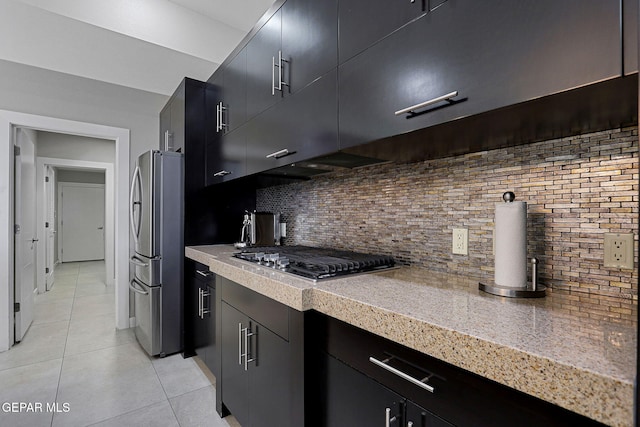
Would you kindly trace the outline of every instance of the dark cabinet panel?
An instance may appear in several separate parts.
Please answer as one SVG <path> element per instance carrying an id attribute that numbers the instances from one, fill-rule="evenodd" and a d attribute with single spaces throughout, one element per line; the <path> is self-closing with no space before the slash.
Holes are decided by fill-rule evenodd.
<path id="1" fill-rule="evenodd" d="M 453 425 L 438 417 L 421 407 L 407 400 L 406 405 L 406 421 L 405 425 L 416 427 L 452 427 Z"/>
<path id="2" fill-rule="evenodd" d="M 247 174 L 257 173 L 294 162 L 337 151 L 338 146 L 337 119 L 337 99 L 336 74 L 334 70 L 288 99 L 268 110 L 248 123 L 247 144 Z"/>
<path id="3" fill-rule="evenodd" d="M 290 417 L 291 409 L 290 387 L 291 375 L 288 362 L 289 347 L 286 341 L 257 322 L 251 321 L 250 325 L 253 335 L 249 344 L 251 356 L 254 360 L 250 369 L 250 383 L 248 391 L 248 399 L 250 403 L 250 427 L 268 427 L 273 426 L 284 427 L 292 425 Z"/>
<path id="4" fill-rule="evenodd" d="M 221 332 L 222 376 L 221 380 L 222 384 L 222 390 L 224 404 L 236 418 L 242 426 L 249 426 L 249 401 L 247 397 L 249 383 L 249 377 L 244 369 L 243 361 L 241 359 L 241 354 L 243 350 L 242 336 L 241 327 L 248 327 L 248 321 L 246 316 L 223 301 L 221 305 Z"/>
<path id="5" fill-rule="evenodd" d="M 326 404 L 322 425 L 335 427 L 368 426 L 406 426 L 403 422 L 403 406 L 404 398 L 350 367 L 330 356 L 326 355 Z M 390 421 L 386 424 L 387 416 Z"/>
<path id="6" fill-rule="evenodd" d="M 639 72 L 638 71 L 638 42 L 639 36 L 638 32 L 639 2 L 636 0 L 623 0 L 623 19 L 622 23 L 623 27 L 623 39 L 624 71 L 625 75 Z"/>
<path id="7" fill-rule="evenodd" d="M 274 80 L 278 75 L 273 63 L 278 61 L 281 48 L 281 14 L 278 10 L 255 35 L 246 46 L 247 58 L 246 88 L 247 112 L 247 119 L 250 119 L 273 105 L 282 98 L 282 92 L 273 90 Z"/>
<path id="8" fill-rule="evenodd" d="M 342 63 L 404 25 L 417 18 L 425 13 L 425 7 L 422 0 L 413 1 L 405 0 L 391 2 L 387 0 L 339 0 L 339 59 Z"/>
<path id="9" fill-rule="evenodd" d="M 311 0 L 287 0 L 281 9 L 282 18 L 282 52 L 288 62 L 284 63 L 283 74 L 283 79 L 289 86 L 284 94 L 294 93 L 337 66 L 337 38 L 338 34 L 337 25 L 337 0 L 327 0 L 323 1 Z"/>
<path id="10" fill-rule="evenodd" d="M 242 49 L 224 70 L 223 76 L 224 88 L 222 96 L 223 109 L 222 113 L 223 127 L 225 132 L 232 131 L 246 122 L 246 71 L 246 50 Z"/>
<path id="11" fill-rule="evenodd" d="M 404 27 L 339 67 L 340 147 L 345 148 L 552 94 L 620 75 L 621 56 L 619 23 L 620 19 L 619 3 L 606 0 L 577 0 L 560 2 L 549 0 L 530 2 L 456 0 L 446 2 L 433 11 Z M 393 114 L 399 110 L 436 98 L 454 91 L 458 91 L 457 103 L 450 105 L 444 101 L 416 111 L 417 115 Z"/>
<path id="12" fill-rule="evenodd" d="M 201 264 L 187 258 L 185 262 L 185 278 L 184 341 L 185 345 L 184 352 L 186 357 L 197 355 L 210 367 L 209 358 L 215 359 L 215 354 L 209 354 L 209 350 L 215 343 L 215 276 L 206 265 Z"/>
<path id="13" fill-rule="evenodd" d="M 207 156 L 207 185 L 223 182 L 242 177 L 246 172 L 246 135 L 247 129 L 246 125 L 231 132 L 217 135 L 208 140 L 206 158 Z"/>

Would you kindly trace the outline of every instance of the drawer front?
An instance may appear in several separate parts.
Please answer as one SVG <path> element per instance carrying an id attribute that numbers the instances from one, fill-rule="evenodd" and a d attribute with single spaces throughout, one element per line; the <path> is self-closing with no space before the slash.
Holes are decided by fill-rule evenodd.
<path id="1" fill-rule="evenodd" d="M 242 286 L 221 276 L 217 276 L 217 292 L 221 292 L 221 299 L 244 314 L 262 325 L 286 340 L 289 341 L 289 309 L 287 306 Z"/>

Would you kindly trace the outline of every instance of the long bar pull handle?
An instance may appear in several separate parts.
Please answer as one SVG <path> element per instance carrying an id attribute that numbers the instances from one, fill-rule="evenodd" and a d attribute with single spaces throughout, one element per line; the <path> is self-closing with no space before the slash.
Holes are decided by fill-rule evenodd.
<path id="1" fill-rule="evenodd" d="M 169 130 L 166 130 L 164 136 L 165 144 L 165 151 L 170 151 L 170 142 L 169 142 L 172 135 Z"/>
<path id="2" fill-rule="evenodd" d="M 385 407 L 385 427 L 390 427 L 391 423 L 395 421 L 396 419 L 396 417 L 391 417 L 391 408 L 387 407 L 386 409 Z"/>
<path id="3" fill-rule="evenodd" d="M 282 157 L 284 157 L 290 154 L 292 154 L 295 152 L 291 152 L 286 148 L 270 154 L 265 157 L 267 158 L 271 158 L 278 159 Z"/>
<path id="4" fill-rule="evenodd" d="M 275 66 L 276 68 L 275 60 L 275 56 L 273 56 L 272 59 L 272 88 L 271 92 L 273 97 L 275 94 L 275 90 L 277 89 L 275 83 Z"/>
<path id="5" fill-rule="evenodd" d="M 413 427 L 414 423 L 412 421 L 408 421 L 407 426 L 408 427 Z"/>
<path id="6" fill-rule="evenodd" d="M 458 91 L 454 91 L 447 94 L 441 96 L 406 108 L 394 112 L 396 116 L 401 114 L 410 113 L 417 109 L 418 109 L 452 98 L 458 95 Z"/>
<path id="7" fill-rule="evenodd" d="M 242 323 L 238 323 L 238 350 L 239 348 L 238 359 L 239 365 L 242 365 L 242 359 L 243 355 L 242 350 L 242 338 L 243 332 Z"/>
<path id="8" fill-rule="evenodd" d="M 222 170 L 213 174 L 214 177 L 220 177 L 228 175 L 232 173 L 232 172 L 224 170 Z"/>
<path id="9" fill-rule="evenodd" d="M 205 315 L 210 313 L 210 308 L 206 307 L 205 308 L 205 303 L 204 299 L 206 298 L 208 299 L 211 295 L 211 293 L 207 291 L 203 290 L 202 291 L 202 319 L 204 319 Z"/>
<path id="10" fill-rule="evenodd" d="M 224 105 L 222 101 L 220 101 L 219 106 L 219 118 L 220 116 L 219 123 L 219 131 L 223 131 L 227 126 L 225 122 L 224 121 L 224 112 L 227 108 Z"/>
<path id="11" fill-rule="evenodd" d="M 211 276 L 212 274 L 212 272 L 208 271 L 195 270 L 197 271 L 195 272 L 202 276 L 207 277 Z"/>
<path id="12" fill-rule="evenodd" d="M 283 91 L 282 86 L 289 86 L 283 79 L 283 62 L 288 62 L 287 60 L 283 59 L 282 55 L 282 51 L 279 51 L 279 60 L 278 64 L 279 74 L 278 91 Z"/>
<path id="13" fill-rule="evenodd" d="M 199 294 L 198 297 L 198 317 L 202 319 L 203 318 L 202 313 L 202 301 L 203 303 L 202 296 L 202 289 L 199 288 L 198 290 Z"/>
<path id="14" fill-rule="evenodd" d="M 432 393 L 436 390 L 431 386 L 403 372 L 387 364 L 382 361 L 378 360 L 373 357 L 369 357 L 369 361 L 382 368 L 406 380 L 407 381 Z"/>
<path id="15" fill-rule="evenodd" d="M 216 104 L 216 132 L 219 132 L 220 130 L 220 108 L 219 104 Z"/>
<path id="16" fill-rule="evenodd" d="M 243 329 L 244 333 L 244 341 L 245 349 L 244 358 L 245 356 L 244 365 L 244 370 L 247 371 L 248 369 L 248 364 L 255 361 L 255 358 L 254 358 L 250 356 L 249 345 L 249 337 L 256 335 L 256 333 L 251 332 L 249 328 L 245 328 Z"/>

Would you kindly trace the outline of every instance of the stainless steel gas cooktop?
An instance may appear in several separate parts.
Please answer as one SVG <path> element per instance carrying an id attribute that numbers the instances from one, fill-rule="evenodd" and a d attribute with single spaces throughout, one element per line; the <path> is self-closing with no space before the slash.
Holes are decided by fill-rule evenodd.
<path id="1" fill-rule="evenodd" d="M 268 267 L 314 280 L 320 280 L 354 274 L 377 271 L 395 267 L 395 261 L 392 257 L 385 255 L 368 254 L 327 248 L 318 248 L 302 246 L 275 246 L 271 247 L 258 247 L 246 248 L 232 256 L 234 257 Z"/>

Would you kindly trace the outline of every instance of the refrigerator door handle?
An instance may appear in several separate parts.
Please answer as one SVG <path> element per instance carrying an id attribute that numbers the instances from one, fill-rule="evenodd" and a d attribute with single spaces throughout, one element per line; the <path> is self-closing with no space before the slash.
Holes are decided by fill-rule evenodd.
<path id="1" fill-rule="evenodd" d="M 147 295 L 150 293 L 147 291 L 141 290 L 136 287 L 135 285 L 141 286 L 141 285 L 136 279 L 132 279 L 129 286 L 130 289 L 135 292 L 142 295 Z"/>
<path id="2" fill-rule="evenodd" d="M 140 217 L 142 213 L 141 204 L 141 200 L 134 201 L 135 190 L 137 185 L 140 184 L 140 189 L 141 191 L 140 172 L 140 168 L 136 165 L 133 175 L 131 190 L 130 195 L 130 219 L 134 243 L 137 245 L 140 231 L 140 225 L 141 219 Z M 140 206 L 139 207 L 139 214 L 138 223 L 136 226 L 136 222 L 134 218 L 136 205 Z"/>
<path id="3" fill-rule="evenodd" d="M 140 259 L 134 256 L 130 258 L 130 263 L 137 266 L 144 267 L 148 267 L 149 265 L 149 263 L 142 262 Z"/>

